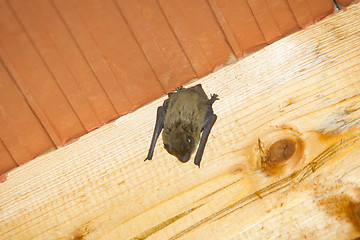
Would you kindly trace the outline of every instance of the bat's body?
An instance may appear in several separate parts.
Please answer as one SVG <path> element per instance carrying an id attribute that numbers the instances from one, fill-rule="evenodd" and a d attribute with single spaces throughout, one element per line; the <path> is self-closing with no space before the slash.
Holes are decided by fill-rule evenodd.
<path id="1" fill-rule="evenodd" d="M 213 112 L 212 107 L 213 102 L 218 99 L 216 94 L 213 94 L 209 100 L 206 95 L 200 84 L 186 89 L 181 87 L 175 92 L 168 94 L 169 98 L 165 100 L 163 106 L 158 107 L 156 123 L 149 151 L 147 158 L 144 160 L 151 160 L 153 155 L 155 144 L 162 130 L 163 130 L 163 140 L 165 149 L 171 154 L 177 157 L 182 162 L 187 162 L 192 154 L 195 150 L 197 145 L 199 145 L 195 158 L 194 163 L 199 166 L 210 131 L 217 117 Z"/>

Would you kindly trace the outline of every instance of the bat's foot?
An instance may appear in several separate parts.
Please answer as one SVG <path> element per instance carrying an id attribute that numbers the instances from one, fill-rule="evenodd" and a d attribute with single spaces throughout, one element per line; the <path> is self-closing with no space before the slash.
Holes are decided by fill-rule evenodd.
<path id="1" fill-rule="evenodd" d="M 211 99 L 210 97 L 209 104 L 211 105 L 217 100 L 219 100 L 218 95 L 216 94 L 211 94 Z"/>
<path id="2" fill-rule="evenodd" d="M 183 86 L 181 86 L 177 88 L 176 91 L 178 92 L 183 89 Z"/>
<path id="3" fill-rule="evenodd" d="M 176 92 L 178 92 L 182 90 L 183 88 L 183 86 L 178 87 L 174 92 L 171 92 L 167 94 L 168 96 L 169 97 L 175 93 Z"/>

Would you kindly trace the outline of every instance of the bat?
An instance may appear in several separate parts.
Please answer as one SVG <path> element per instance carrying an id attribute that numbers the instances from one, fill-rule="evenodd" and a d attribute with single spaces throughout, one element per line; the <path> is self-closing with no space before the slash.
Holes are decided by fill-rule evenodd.
<path id="1" fill-rule="evenodd" d="M 156 142 L 162 130 L 163 131 L 162 135 L 164 146 L 168 153 L 177 157 L 183 163 L 187 162 L 198 145 L 198 148 L 193 163 L 200 167 L 200 165 L 209 134 L 218 116 L 213 113 L 212 105 L 218 98 L 218 94 L 211 94 L 211 98 L 209 100 L 200 83 L 196 86 L 189 88 L 180 87 L 174 92 L 168 94 L 168 99 L 165 100 L 162 106 L 158 107 L 157 112 L 155 128 L 153 134 L 148 154 L 145 160 L 150 160 L 152 159 Z"/>

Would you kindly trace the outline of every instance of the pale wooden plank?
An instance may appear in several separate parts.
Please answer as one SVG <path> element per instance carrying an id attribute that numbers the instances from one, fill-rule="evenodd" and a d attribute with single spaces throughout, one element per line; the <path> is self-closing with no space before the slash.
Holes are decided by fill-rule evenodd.
<path id="1" fill-rule="evenodd" d="M 200 170 L 192 163 L 182 164 L 164 151 L 159 140 L 152 161 L 143 162 L 147 152 L 154 124 L 156 108 L 165 98 L 160 99 L 142 108 L 82 137 L 78 142 L 47 154 L 9 173 L 8 180 L 0 186 L 0 239 L 121 239 L 142 238 L 153 239 L 296 239 L 350 239 L 360 235 L 359 225 L 352 211 L 353 204 L 360 201 L 360 161 L 359 139 L 360 95 L 360 5 L 354 5 L 346 11 L 340 12 L 306 29 L 281 40 L 242 60 L 192 84 L 202 83 L 206 92 L 219 94 L 221 100 L 213 105 L 218 118 L 210 137 Z M 271 176 L 258 169 L 267 144 L 285 138 L 296 140 L 303 143 L 296 146 L 300 157 L 281 171 Z"/>

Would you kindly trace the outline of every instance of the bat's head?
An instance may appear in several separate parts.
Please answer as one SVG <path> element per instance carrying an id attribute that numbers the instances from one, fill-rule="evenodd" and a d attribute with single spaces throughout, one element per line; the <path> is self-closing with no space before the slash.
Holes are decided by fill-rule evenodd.
<path id="1" fill-rule="evenodd" d="M 199 133 L 197 133 L 190 131 L 185 131 L 183 128 L 179 127 L 173 127 L 175 128 L 170 128 L 164 129 L 163 134 L 163 138 L 164 146 L 168 153 L 177 157 L 183 163 L 188 161 L 191 155 L 195 150 L 200 138 Z"/>

